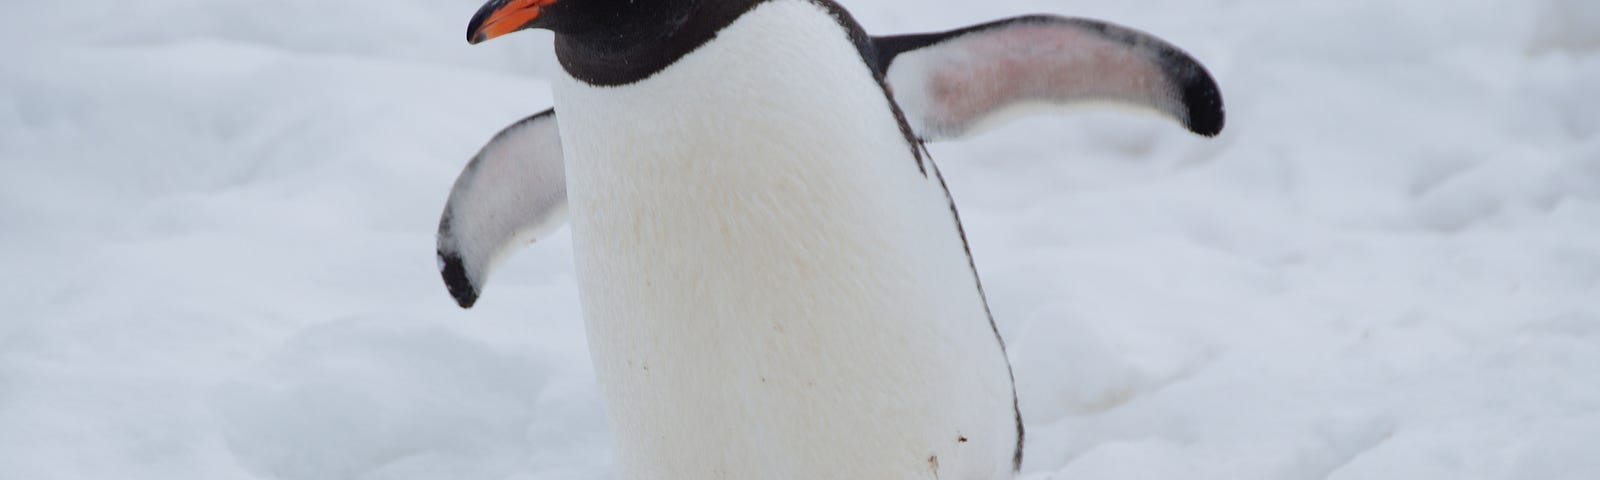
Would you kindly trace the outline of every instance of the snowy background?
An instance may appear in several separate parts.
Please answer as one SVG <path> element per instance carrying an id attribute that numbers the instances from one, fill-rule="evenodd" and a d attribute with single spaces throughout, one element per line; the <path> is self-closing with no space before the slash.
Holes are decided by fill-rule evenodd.
<path id="1" fill-rule="evenodd" d="M 1185 48 L 1210 67 L 1225 91 L 1229 126 L 1220 138 L 1206 141 L 1154 117 L 1102 111 L 1022 121 L 972 140 L 932 146 L 962 211 L 996 316 L 1010 345 L 1029 431 L 1025 476 L 1032 479 L 1596 479 L 1600 472 L 1600 3 L 1592 0 L 846 0 L 870 31 L 881 34 L 943 29 L 1032 11 L 1098 17 L 1153 32 Z M 448 189 L 464 161 L 499 127 L 550 105 L 546 78 L 553 70 L 549 33 L 530 32 L 469 48 L 462 34 L 478 0 L 7 0 L 0 17 L 0 479 L 608 479 L 608 438 L 587 358 L 566 233 L 525 250 L 497 275 L 476 310 L 456 309 L 435 272 L 432 235 Z"/>

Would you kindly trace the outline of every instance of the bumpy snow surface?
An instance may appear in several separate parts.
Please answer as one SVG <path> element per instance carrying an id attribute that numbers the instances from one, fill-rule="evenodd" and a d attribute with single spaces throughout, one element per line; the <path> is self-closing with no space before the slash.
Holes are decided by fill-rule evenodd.
<path id="1" fill-rule="evenodd" d="M 1034 479 L 1600 479 L 1600 12 L 1593 0 L 1003 0 L 846 0 L 869 30 L 882 34 L 949 28 L 1022 13 L 1045 12 L 1103 18 L 1155 33 L 1193 52 L 1220 80 L 1228 105 L 1228 130 L 1209 141 L 1150 115 L 1100 110 L 1019 121 L 971 140 L 932 146 L 959 204 L 995 313 L 1011 349 L 1029 433 L 1024 477 Z M 609 436 L 587 356 L 566 231 L 523 251 L 493 279 L 477 309 L 455 308 L 437 275 L 432 236 L 447 192 L 465 160 L 498 128 L 550 105 L 547 79 L 554 72 L 549 33 L 527 32 L 469 48 L 462 35 L 477 0 L 76 0 L 11 4 L 0 15 L 0 423 L 0 479 L 609 479 Z"/>

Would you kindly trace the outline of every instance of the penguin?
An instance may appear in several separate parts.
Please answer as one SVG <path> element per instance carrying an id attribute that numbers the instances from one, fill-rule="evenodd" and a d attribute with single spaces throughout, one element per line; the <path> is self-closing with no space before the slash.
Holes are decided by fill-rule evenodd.
<path id="1" fill-rule="evenodd" d="M 873 37 L 831 0 L 491 0 L 470 20 L 467 37 L 474 44 L 532 27 L 552 30 L 561 73 L 553 83 L 554 107 L 503 129 L 467 164 L 450 193 L 439 227 L 437 252 L 444 284 L 462 308 L 475 305 L 492 270 L 515 250 L 570 224 L 582 311 L 595 371 L 612 429 L 617 477 L 648 479 L 1007 479 L 1019 472 L 1025 436 L 1010 367 L 951 195 L 923 144 L 969 136 L 1023 113 L 1094 102 L 1131 106 L 1169 117 L 1196 134 L 1214 137 L 1225 124 L 1221 94 L 1211 75 L 1191 55 L 1149 34 L 1100 21 L 1044 15 L 1017 17 L 939 33 Z"/>

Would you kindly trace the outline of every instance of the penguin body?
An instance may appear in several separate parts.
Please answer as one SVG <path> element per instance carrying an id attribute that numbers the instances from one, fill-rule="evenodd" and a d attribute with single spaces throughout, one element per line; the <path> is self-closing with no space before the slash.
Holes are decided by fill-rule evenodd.
<path id="1" fill-rule="evenodd" d="M 613 428 L 618 477 L 673 479 L 729 478 L 1010 479 L 1020 466 L 1024 436 L 1008 360 L 987 305 L 954 203 L 921 142 L 963 136 L 1021 105 L 1107 100 L 1156 110 L 1207 136 L 1221 129 L 1221 103 L 1214 82 L 1191 57 L 1151 36 L 1100 22 L 1056 17 L 1025 17 L 938 34 L 869 38 L 843 8 L 826 0 L 664 0 L 641 8 L 622 0 L 493 0 L 474 18 L 468 36 L 475 42 L 534 25 L 557 30 L 556 52 L 567 74 L 555 82 L 556 109 L 517 123 L 490 141 L 459 178 L 440 224 L 439 255 L 446 283 L 464 308 L 476 301 L 493 266 L 517 247 L 550 233 L 570 216 L 581 300 L 593 359 Z"/>
<path id="2" fill-rule="evenodd" d="M 564 148 L 579 285 L 596 372 L 608 397 L 621 478 L 935 478 L 1003 478 L 1013 469 L 1019 434 L 1007 361 L 991 326 L 954 214 L 937 175 L 924 175 L 889 101 L 838 21 L 819 5 L 805 0 L 775 0 L 761 3 L 722 30 L 716 38 L 647 79 L 619 87 L 593 86 L 569 77 L 554 86 Z"/>

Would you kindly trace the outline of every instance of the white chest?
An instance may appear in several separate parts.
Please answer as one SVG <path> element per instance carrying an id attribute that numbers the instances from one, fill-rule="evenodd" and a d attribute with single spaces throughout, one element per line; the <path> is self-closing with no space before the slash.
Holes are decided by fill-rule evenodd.
<path id="1" fill-rule="evenodd" d="M 1009 478 L 1015 440 L 1010 377 L 975 283 L 948 201 L 930 166 L 924 176 L 899 130 L 887 100 L 839 24 L 820 7 L 802 0 L 775 0 L 743 16 L 711 42 L 653 77 L 621 88 L 592 87 L 568 78 L 556 85 L 582 300 L 593 356 L 615 428 L 620 478 Z"/>

